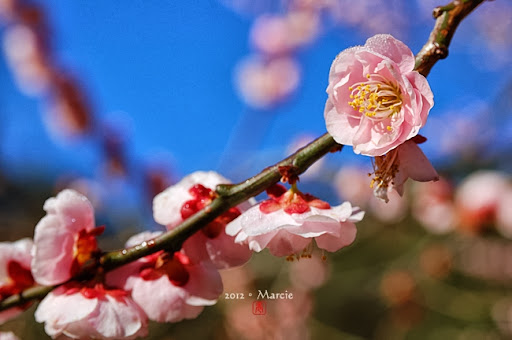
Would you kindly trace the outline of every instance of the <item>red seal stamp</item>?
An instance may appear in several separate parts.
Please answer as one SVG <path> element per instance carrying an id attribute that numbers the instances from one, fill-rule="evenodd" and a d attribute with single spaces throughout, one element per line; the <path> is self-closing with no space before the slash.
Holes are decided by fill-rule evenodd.
<path id="1" fill-rule="evenodd" d="M 256 300 L 258 301 L 254 301 L 252 305 L 252 311 L 254 315 L 266 315 L 266 301 L 262 300 Z"/>

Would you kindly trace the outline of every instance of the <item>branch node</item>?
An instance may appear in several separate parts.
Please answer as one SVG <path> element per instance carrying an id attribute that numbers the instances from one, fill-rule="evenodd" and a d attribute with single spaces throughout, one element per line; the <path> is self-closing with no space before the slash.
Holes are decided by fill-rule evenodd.
<path id="1" fill-rule="evenodd" d="M 233 184 L 221 184 L 217 185 L 215 190 L 219 197 L 220 196 L 229 196 L 231 191 L 231 189 L 233 186 Z"/>
<path id="2" fill-rule="evenodd" d="M 439 6 L 434 9 L 432 14 L 434 19 L 436 19 L 441 16 L 444 11 L 443 8 Z"/>
<path id="3" fill-rule="evenodd" d="M 448 47 L 444 45 L 440 45 L 439 43 L 435 42 L 434 44 L 435 48 L 434 52 L 438 57 L 440 59 L 444 59 L 448 56 L 449 52 Z"/>

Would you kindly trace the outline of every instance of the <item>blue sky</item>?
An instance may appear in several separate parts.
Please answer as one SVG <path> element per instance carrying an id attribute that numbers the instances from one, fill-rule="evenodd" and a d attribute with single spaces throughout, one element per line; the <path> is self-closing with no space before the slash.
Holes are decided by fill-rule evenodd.
<path id="1" fill-rule="evenodd" d="M 246 107 L 236 94 L 232 79 L 234 65 L 251 51 L 247 37 L 253 17 L 239 15 L 216 1 L 129 1 L 66 1 L 51 0 L 41 2 L 49 15 L 54 58 L 60 66 L 75 75 L 86 91 L 95 115 L 101 120 L 115 121 L 127 134 L 130 158 L 135 165 L 161 155 L 166 156 L 178 178 L 198 169 L 218 169 L 225 173 L 233 172 L 235 177 L 246 177 L 283 157 L 286 146 L 294 136 L 303 133 L 317 136 L 324 133 L 323 109 L 326 97 L 325 90 L 330 63 L 337 53 L 347 47 L 362 43 L 371 35 L 343 25 L 326 25 L 323 35 L 312 45 L 296 54 L 303 69 L 302 83 L 290 101 L 271 111 L 256 111 Z M 44 176 L 52 178 L 67 172 L 93 177 L 99 161 L 96 142 L 87 139 L 68 142 L 49 137 L 42 120 L 45 103 L 41 98 L 25 96 L 18 90 L 2 55 L 0 59 L 0 139 L 0 163 L 7 174 L 22 179 Z M 492 71 L 478 67 L 478 58 L 485 58 L 485 53 L 477 53 L 480 46 L 470 39 L 475 35 L 472 24 L 464 22 L 452 45 L 449 58 L 438 63 L 429 77 L 436 104 L 430 116 L 443 117 L 453 111 L 480 103 L 490 103 L 510 79 L 511 71 L 503 67 Z M 420 49 L 434 23 L 432 19 L 420 17 L 415 6 L 407 4 L 405 14 L 410 14 L 407 29 L 399 34 L 415 53 Z M 348 150 L 336 158 L 343 160 L 354 159 Z M 435 160 L 436 145 L 425 148 Z M 237 167 L 251 173 L 242 174 L 232 170 Z M 426 137 L 437 132 L 425 128 Z M 449 115 L 443 121 L 450 124 Z"/>

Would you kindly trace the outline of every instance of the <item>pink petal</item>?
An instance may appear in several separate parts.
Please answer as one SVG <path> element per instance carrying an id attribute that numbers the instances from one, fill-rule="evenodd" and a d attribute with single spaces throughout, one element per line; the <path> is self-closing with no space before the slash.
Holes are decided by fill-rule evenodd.
<path id="1" fill-rule="evenodd" d="M 437 181 L 439 177 L 435 169 L 416 143 L 412 141 L 407 141 L 398 148 L 399 166 L 399 171 L 395 179 L 395 185 L 398 186 L 403 184 L 408 177 L 414 180 L 422 182 L 431 181 Z"/>
<path id="2" fill-rule="evenodd" d="M 48 214 L 36 225 L 34 233 L 34 241 L 32 265 L 32 274 L 37 282 L 44 285 L 49 285 L 58 284 L 68 280 L 71 276 L 70 270 L 73 259 L 73 249 L 76 235 L 82 230 L 90 231 L 95 227 L 93 207 L 86 197 L 72 190 L 66 189 L 59 193 L 57 197 L 48 199 L 45 203 L 44 208 Z"/>
<path id="3" fill-rule="evenodd" d="M 130 298 L 123 298 L 121 302 L 107 294 L 106 296 L 107 300 L 100 303 L 95 312 L 90 316 L 88 320 L 90 327 L 100 334 L 104 339 L 134 339 L 137 337 L 146 335 L 146 316 L 139 307 Z"/>
<path id="4" fill-rule="evenodd" d="M 322 235 L 315 238 L 315 242 L 319 248 L 324 249 L 330 252 L 334 252 L 346 246 L 350 245 L 354 241 L 356 236 L 357 230 L 354 224 L 350 222 L 341 222 L 339 224 L 338 235 L 334 235 L 331 233 L 326 233 Z"/>
<path id="5" fill-rule="evenodd" d="M 306 248 L 311 241 L 311 239 L 292 234 L 285 230 L 281 229 L 274 236 L 267 246 L 271 254 L 275 256 L 285 256 L 299 253 Z"/>
<path id="6" fill-rule="evenodd" d="M 71 231 L 75 231 L 77 232 L 83 229 L 89 231 L 95 227 L 94 214 L 94 210 L 91 204 L 86 197 L 73 190 L 65 189 L 58 194 L 57 197 L 48 199 L 45 203 L 43 208 L 47 213 L 47 215 L 56 215 L 60 220 L 61 225 Z"/>
<path id="7" fill-rule="evenodd" d="M 46 296 L 40 303 L 34 315 L 37 322 L 45 322 L 45 330 L 48 335 L 53 336 L 60 334 L 67 324 L 84 319 L 97 308 L 98 299 L 87 299 L 81 293 L 69 294 L 65 294 L 68 289 L 65 285 L 57 288 Z"/>
<path id="8" fill-rule="evenodd" d="M 186 254 L 192 262 L 197 263 L 204 261 L 209 261 L 210 259 L 209 254 L 206 248 L 206 245 L 209 240 L 202 232 L 198 232 L 193 235 L 185 241 L 182 248 L 182 252 Z"/>
<path id="9" fill-rule="evenodd" d="M 75 239 L 75 233 L 71 232 L 62 225 L 60 219 L 54 215 L 47 215 L 37 224 L 34 234 L 34 241 L 33 256 L 31 268 L 34 280 L 40 284 L 45 285 L 52 285 L 64 282 L 71 278 L 71 267 L 73 259 L 73 250 Z"/>
<path id="10" fill-rule="evenodd" d="M 227 235 L 225 232 L 221 232 L 216 238 L 206 240 L 206 250 L 211 260 L 215 264 L 217 268 L 222 269 L 243 265 L 245 263 L 250 259 L 252 252 L 247 245 L 238 244 L 234 242 L 235 237 Z"/>
<path id="11" fill-rule="evenodd" d="M 398 64 L 402 72 L 408 72 L 414 70 L 415 59 L 411 50 L 402 42 L 396 39 L 392 36 L 388 34 L 377 34 L 366 41 L 364 48 L 367 48 L 374 52 L 386 57 L 390 59 L 397 64 Z"/>
<path id="12" fill-rule="evenodd" d="M 188 292 L 189 296 L 186 300 L 187 303 L 191 305 L 212 305 L 216 302 L 223 289 L 222 279 L 218 271 L 214 266 L 207 262 L 203 262 L 192 266 L 186 266 L 190 276 L 189 280 L 183 288 Z"/>
<path id="13" fill-rule="evenodd" d="M 159 322 L 175 322 L 183 320 L 185 317 L 183 311 L 186 305 L 185 300 L 187 296 L 187 292 L 183 288 L 174 286 L 165 275 L 156 280 L 144 280 L 139 278 L 135 284 L 132 293 L 133 298 L 144 311 L 150 319 Z"/>

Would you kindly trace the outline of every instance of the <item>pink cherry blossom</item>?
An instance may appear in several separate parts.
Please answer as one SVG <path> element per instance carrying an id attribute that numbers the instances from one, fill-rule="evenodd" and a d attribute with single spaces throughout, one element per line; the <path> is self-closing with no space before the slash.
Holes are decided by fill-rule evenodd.
<path id="1" fill-rule="evenodd" d="M 45 332 L 54 339 L 63 335 L 75 339 L 133 339 L 147 335 L 147 317 L 137 304 L 129 297 L 127 292 L 116 289 L 107 289 L 101 284 L 97 284 L 91 287 L 81 285 L 77 283 L 67 283 L 50 292 L 40 303 L 35 313 L 36 322 L 45 322 Z"/>
<path id="2" fill-rule="evenodd" d="M 418 137 L 413 140 L 408 141 L 384 155 L 375 157 L 374 172 L 374 177 L 370 186 L 374 189 L 374 196 L 388 203 L 388 190 L 395 189 L 402 197 L 404 189 L 403 186 L 407 179 L 410 178 L 416 181 L 424 182 L 431 181 L 437 181 L 439 177 L 436 171 L 416 143 L 425 141 L 424 137 Z"/>
<path id="3" fill-rule="evenodd" d="M 222 281 L 220 275 L 211 262 L 194 263 L 182 252 L 171 254 L 161 251 L 119 268 L 107 274 L 107 283 L 131 291 L 132 297 L 145 312 L 151 320 L 162 322 L 176 322 L 197 317 L 206 305 L 214 305 L 222 291 Z M 125 246 L 129 247 L 151 239 L 159 235 L 159 233 L 144 232 L 129 239 Z"/>
<path id="4" fill-rule="evenodd" d="M 93 207 L 86 197 L 72 190 L 66 189 L 58 194 L 57 197 L 48 199 L 44 205 L 44 209 L 47 213 L 35 227 L 32 266 L 32 273 L 36 281 L 43 285 L 52 285 L 61 283 L 68 280 L 79 271 L 82 265 L 93 258 L 98 251 L 96 237 L 105 229 L 101 227 L 95 228 Z"/>
<path id="5" fill-rule="evenodd" d="M 0 300 L 19 293 L 28 288 L 34 285 L 34 280 L 31 274 L 30 267 L 32 256 L 31 257 L 32 240 L 25 238 L 12 243 L 10 242 L 0 242 Z M 20 314 L 25 309 L 29 307 L 30 303 L 20 307 L 14 307 L 0 312 L 0 324 Z"/>
<path id="6" fill-rule="evenodd" d="M 328 95 L 324 114 L 328 131 L 338 143 L 353 146 L 355 153 L 372 156 L 382 156 L 418 134 L 420 128 L 425 124 L 429 111 L 433 105 L 433 94 L 425 77 L 413 70 L 415 62 L 414 56 L 409 48 L 400 41 L 389 35 L 380 34 L 369 38 L 364 46 L 358 46 L 345 50 L 338 55 L 331 66 L 327 91 Z"/>
<path id="7" fill-rule="evenodd" d="M 354 222 L 360 221 L 365 213 L 354 207 L 347 201 L 341 205 L 331 208 L 329 204 L 318 199 L 308 194 L 303 194 L 294 187 L 288 191 L 278 184 L 266 191 L 271 198 L 251 208 L 226 227 L 226 232 L 230 235 L 236 235 L 236 242 L 248 244 L 250 249 L 258 252 L 267 247 L 274 256 L 298 255 L 306 249 L 306 254 L 300 254 L 309 256 L 307 249 L 313 238 L 319 248 L 332 252 L 350 244 L 354 241 L 356 233 Z"/>
<path id="8" fill-rule="evenodd" d="M 227 179 L 214 172 L 203 172 L 199 171 L 185 177 L 178 183 L 170 187 L 155 197 L 153 204 L 154 217 L 157 222 L 167 226 L 167 230 L 171 230 L 193 214 L 203 208 L 215 198 L 214 190 L 217 185 L 223 183 L 230 183 Z M 185 253 L 196 262 L 209 259 L 219 268 L 224 268 L 241 265 L 250 259 L 251 253 L 247 246 L 234 243 L 234 237 L 227 235 L 224 227 L 249 207 L 250 203 L 244 203 L 231 209 L 217 218 L 186 241 L 183 246 Z"/>

